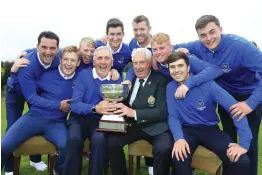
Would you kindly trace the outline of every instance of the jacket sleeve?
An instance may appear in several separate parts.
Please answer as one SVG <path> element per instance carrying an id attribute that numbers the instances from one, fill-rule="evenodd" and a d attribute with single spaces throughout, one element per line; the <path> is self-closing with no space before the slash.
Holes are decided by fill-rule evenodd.
<path id="1" fill-rule="evenodd" d="M 233 105 L 237 103 L 237 101 L 225 90 L 214 82 L 213 82 L 211 86 L 211 90 L 210 90 L 212 98 L 218 103 L 223 106 L 224 109 L 229 112 L 229 108 Z M 233 119 L 232 119 L 237 130 L 239 137 L 240 141 L 239 142 L 240 146 L 246 149 L 247 150 L 249 149 L 250 143 L 252 139 L 252 134 L 247 120 L 246 115 L 242 120 L 238 121 L 236 120 L 240 117 L 239 116 Z"/>
<path id="2" fill-rule="evenodd" d="M 207 82 L 215 79 L 223 74 L 222 70 L 217 66 L 204 61 L 200 59 L 193 55 L 189 55 L 190 71 L 190 72 L 194 74 L 193 76 L 189 76 L 191 77 L 187 80 L 186 80 L 184 84 L 189 88 L 195 87 Z"/>
<path id="3" fill-rule="evenodd" d="M 262 72 L 262 52 L 251 44 L 248 40 L 246 44 L 240 43 L 242 45 L 238 46 L 241 48 L 242 46 L 242 58 L 241 60 L 242 66 L 248 68 L 256 73 L 260 74 L 261 76 Z M 258 85 L 256 89 L 252 92 L 252 94 L 246 101 L 246 102 L 253 111 L 255 109 L 257 105 L 262 103 L 262 80 L 260 77 L 259 81 L 260 80 Z"/>
<path id="4" fill-rule="evenodd" d="M 92 113 L 92 107 L 96 104 L 90 104 L 84 103 L 84 97 L 85 93 L 88 89 L 87 83 L 86 82 L 86 78 L 85 71 L 83 71 L 78 74 L 75 86 L 73 92 L 72 101 L 70 105 L 72 112 L 82 115 L 86 115 Z"/>
<path id="5" fill-rule="evenodd" d="M 176 108 L 175 100 L 174 98 L 174 94 L 176 89 L 174 88 L 172 88 L 172 82 L 169 84 L 168 85 L 166 93 L 166 101 L 168 109 L 168 123 L 173 137 L 175 141 L 179 140 L 180 139 L 184 139 L 184 137 L 181 123 L 179 119 L 179 114 Z"/>
<path id="6" fill-rule="evenodd" d="M 60 101 L 57 101 L 46 99 L 42 97 L 37 94 L 36 81 L 36 79 L 35 74 L 33 70 L 32 65 L 28 65 L 27 67 L 20 68 L 18 72 L 18 77 L 19 83 L 21 87 L 21 90 L 25 98 L 29 104 L 44 108 L 52 110 L 60 110 Z"/>

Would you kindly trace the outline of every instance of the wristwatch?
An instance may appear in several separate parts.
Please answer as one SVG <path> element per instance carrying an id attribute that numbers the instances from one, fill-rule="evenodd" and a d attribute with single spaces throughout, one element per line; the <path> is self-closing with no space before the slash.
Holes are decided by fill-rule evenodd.
<path id="1" fill-rule="evenodd" d="M 94 105 L 91 109 L 93 113 L 96 113 L 96 107 Z"/>

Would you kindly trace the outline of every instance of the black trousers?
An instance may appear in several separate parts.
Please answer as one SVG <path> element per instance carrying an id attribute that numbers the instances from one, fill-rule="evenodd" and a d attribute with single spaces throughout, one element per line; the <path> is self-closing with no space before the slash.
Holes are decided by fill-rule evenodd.
<path id="1" fill-rule="evenodd" d="M 258 140 L 259 130 L 261 122 L 262 112 L 262 104 L 259 104 L 251 113 L 247 115 L 247 119 L 252 133 L 253 138 L 251 142 L 249 150 L 247 154 L 250 160 L 250 162 L 249 175 L 257 175 L 258 161 Z M 230 135 L 234 142 L 237 142 L 237 131 L 232 119 L 227 111 L 225 111 L 219 104 L 218 108 L 218 112 L 223 126 L 223 131 L 224 131 Z M 250 96 L 248 95 L 233 95 L 236 100 L 239 101 L 244 101 Z"/>
<path id="2" fill-rule="evenodd" d="M 79 122 L 75 123 L 69 123 L 68 133 L 67 148 L 66 158 L 64 170 L 64 175 L 80 175 L 82 167 L 82 157 L 85 138 L 89 138 L 90 142 L 90 155 L 89 162 L 88 175 L 103 175 L 103 170 L 106 154 L 106 144 L 105 133 L 97 131 L 96 130 L 98 123 L 99 119 L 96 119 L 89 116 L 82 116 L 83 117 Z"/>
<path id="3" fill-rule="evenodd" d="M 212 151 L 222 160 L 223 164 L 223 175 L 249 175 L 248 171 L 249 165 L 249 160 L 247 155 L 242 155 L 237 162 L 231 162 L 227 156 L 226 152 L 227 154 L 228 145 L 233 142 L 233 141 L 228 134 L 222 131 L 216 126 L 201 126 L 197 127 L 183 127 L 184 138 L 189 145 L 191 154 L 187 155 L 187 159 L 178 161 L 174 155 L 173 162 L 175 169 L 176 175 L 192 175 L 192 170 L 191 165 L 192 159 L 192 155 L 198 146 L 201 145 Z"/>
<path id="4" fill-rule="evenodd" d="M 153 163 L 154 171 L 154 175 L 165 175 L 169 174 L 169 171 L 171 163 L 171 154 L 173 146 L 173 139 L 170 131 L 166 131 L 156 136 L 151 136 L 142 131 L 138 125 L 136 123 L 127 129 L 127 134 L 113 133 L 109 133 L 107 136 L 107 144 L 109 159 L 111 167 L 112 173 L 114 175 L 123 175 L 127 174 L 125 157 L 124 153 L 123 148 L 126 144 L 130 144 L 138 140 L 142 139 L 147 141 L 151 143 L 153 148 L 153 155 L 154 159 Z"/>

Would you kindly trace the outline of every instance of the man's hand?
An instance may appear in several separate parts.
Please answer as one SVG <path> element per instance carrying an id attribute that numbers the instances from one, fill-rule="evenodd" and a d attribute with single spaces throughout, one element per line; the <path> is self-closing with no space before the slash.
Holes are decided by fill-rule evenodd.
<path id="1" fill-rule="evenodd" d="M 182 99 L 186 97 L 186 93 L 187 93 L 189 89 L 186 85 L 182 84 L 177 88 L 177 89 L 175 93 L 175 98 L 178 99 Z"/>
<path id="2" fill-rule="evenodd" d="M 175 155 L 177 157 L 175 158 L 179 161 L 180 160 L 185 161 L 183 160 L 187 159 L 187 152 L 189 155 L 190 153 L 191 155 L 190 150 L 188 143 L 187 144 L 186 140 L 182 139 L 178 139 L 180 140 L 177 140 L 174 144 L 172 152 L 172 159 Z"/>
<path id="3" fill-rule="evenodd" d="M 126 106 L 122 103 L 116 103 L 115 105 L 116 111 L 114 111 L 114 114 L 117 114 L 121 116 L 126 116 L 132 118 L 134 118 L 136 113 L 134 112 L 136 111 Z"/>
<path id="4" fill-rule="evenodd" d="M 103 36 L 99 39 L 103 44 L 107 44 L 107 38 L 108 40 L 107 35 L 105 35 Z"/>
<path id="5" fill-rule="evenodd" d="M 23 58 L 18 58 L 20 59 L 16 59 L 12 67 L 11 68 L 11 72 L 16 73 L 19 69 L 21 67 L 25 67 L 31 62 L 27 59 Z"/>
<path id="6" fill-rule="evenodd" d="M 179 48 L 175 50 L 175 52 L 179 52 L 180 51 L 186 53 L 184 54 L 189 54 L 189 50 L 186 48 Z"/>
<path id="7" fill-rule="evenodd" d="M 27 53 L 26 51 L 23 51 L 17 55 L 17 59 L 23 58 Z"/>
<path id="8" fill-rule="evenodd" d="M 238 103 L 231 106 L 230 109 L 230 113 L 232 116 L 232 118 L 234 118 L 240 115 L 240 118 L 239 116 L 238 121 L 242 119 L 243 117 L 252 112 L 252 109 L 247 105 L 245 101 L 241 102 L 238 102 Z"/>
<path id="9" fill-rule="evenodd" d="M 69 102 L 71 102 L 71 99 L 65 99 L 67 100 L 62 100 L 60 103 L 60 110 L 64 112 L 70 112 L 71 108 L 70 110 L 70 106 Z"/>
<path id="10" fill-rule="evenodd" d="M 151 64 L 153 69 L 156 70 L 160 70 L 160 68 L 158 67 L 156 59 L 153 57 L 152 58 Z"/>
<path id="11" fill-rule="evenodd" d="M 111 69 L 111 75 L 110 79 L 115 81 L 119 79 L 120 75 L 118 71 L 115 69 Z"/>
<path id="12" fill-rule="evenodd" d="M 106 114 L 104 115 L 109 115 L 113 114 L 113 113 L 116 109 L 114 103 L 107 101 L 104 100 L 97 104 L 95 108 L 96 108 L 96 113 L 102 114 L 102 115 Z"/>
<path id="13" fill-rule="evenodd" d="M 243 148 L 239 145 L 235 143 L 230 143 L 228 147 L 229 147 L 227 151 L 227 155 L 231 162 L 237 162 L 239 160 L 240 156 L 247 153 L 247 150 Z"/>

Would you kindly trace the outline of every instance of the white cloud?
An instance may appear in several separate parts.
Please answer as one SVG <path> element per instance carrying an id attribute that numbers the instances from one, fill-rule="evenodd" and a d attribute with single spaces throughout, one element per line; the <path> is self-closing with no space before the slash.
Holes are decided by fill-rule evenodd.
<path id="1" fill-rule="evenodd" d="M 194 27 L 195 22 L 201 15 L 210 14 L 217 16 L 220 20 L 224 33 L 232 33 L 240 35 L 250 40 L 254 40 L 262 48 L 262 13 L 257 0 L 242 1 L 230 0 L 211 1 L 209 0 L 185 0 L 181 1 L 171 0 L 160 0 L 156 1 L 142 0 L 91 0 L 93 1 L 81 0 L 62 1 L 48 0 L 41 1 L 35 0 L 10 0 L 2 2 L 0 11 L 1 21 L 0 33 L 1 38 L 0 43 L 0 52 L 2 60 L 14 59 L 21 50 L 33 47 L 37 44 L 37 38 L 40 32 L 46 30 L 51 30 L 59 35 L 61 42 L 61 47 L 71 44 L 77 44 L 82 37 L 87 36 L 91 36 L 94 38 L 98 38 L 104 35 L 106 23 L 109 18 L 116 17 L 120 18 L 123 22 L 125 26 L 125 36 L 124 41 L 128 42 L 133 36 L 132 28 L 131 24 L 134 17 L 141 14 L 147 15 L 150 20 L 153 34 L 157 32 L 165 32 L 169 34 L 173 43 L 185 42 L 197 39 L 197 36 Z"/>

